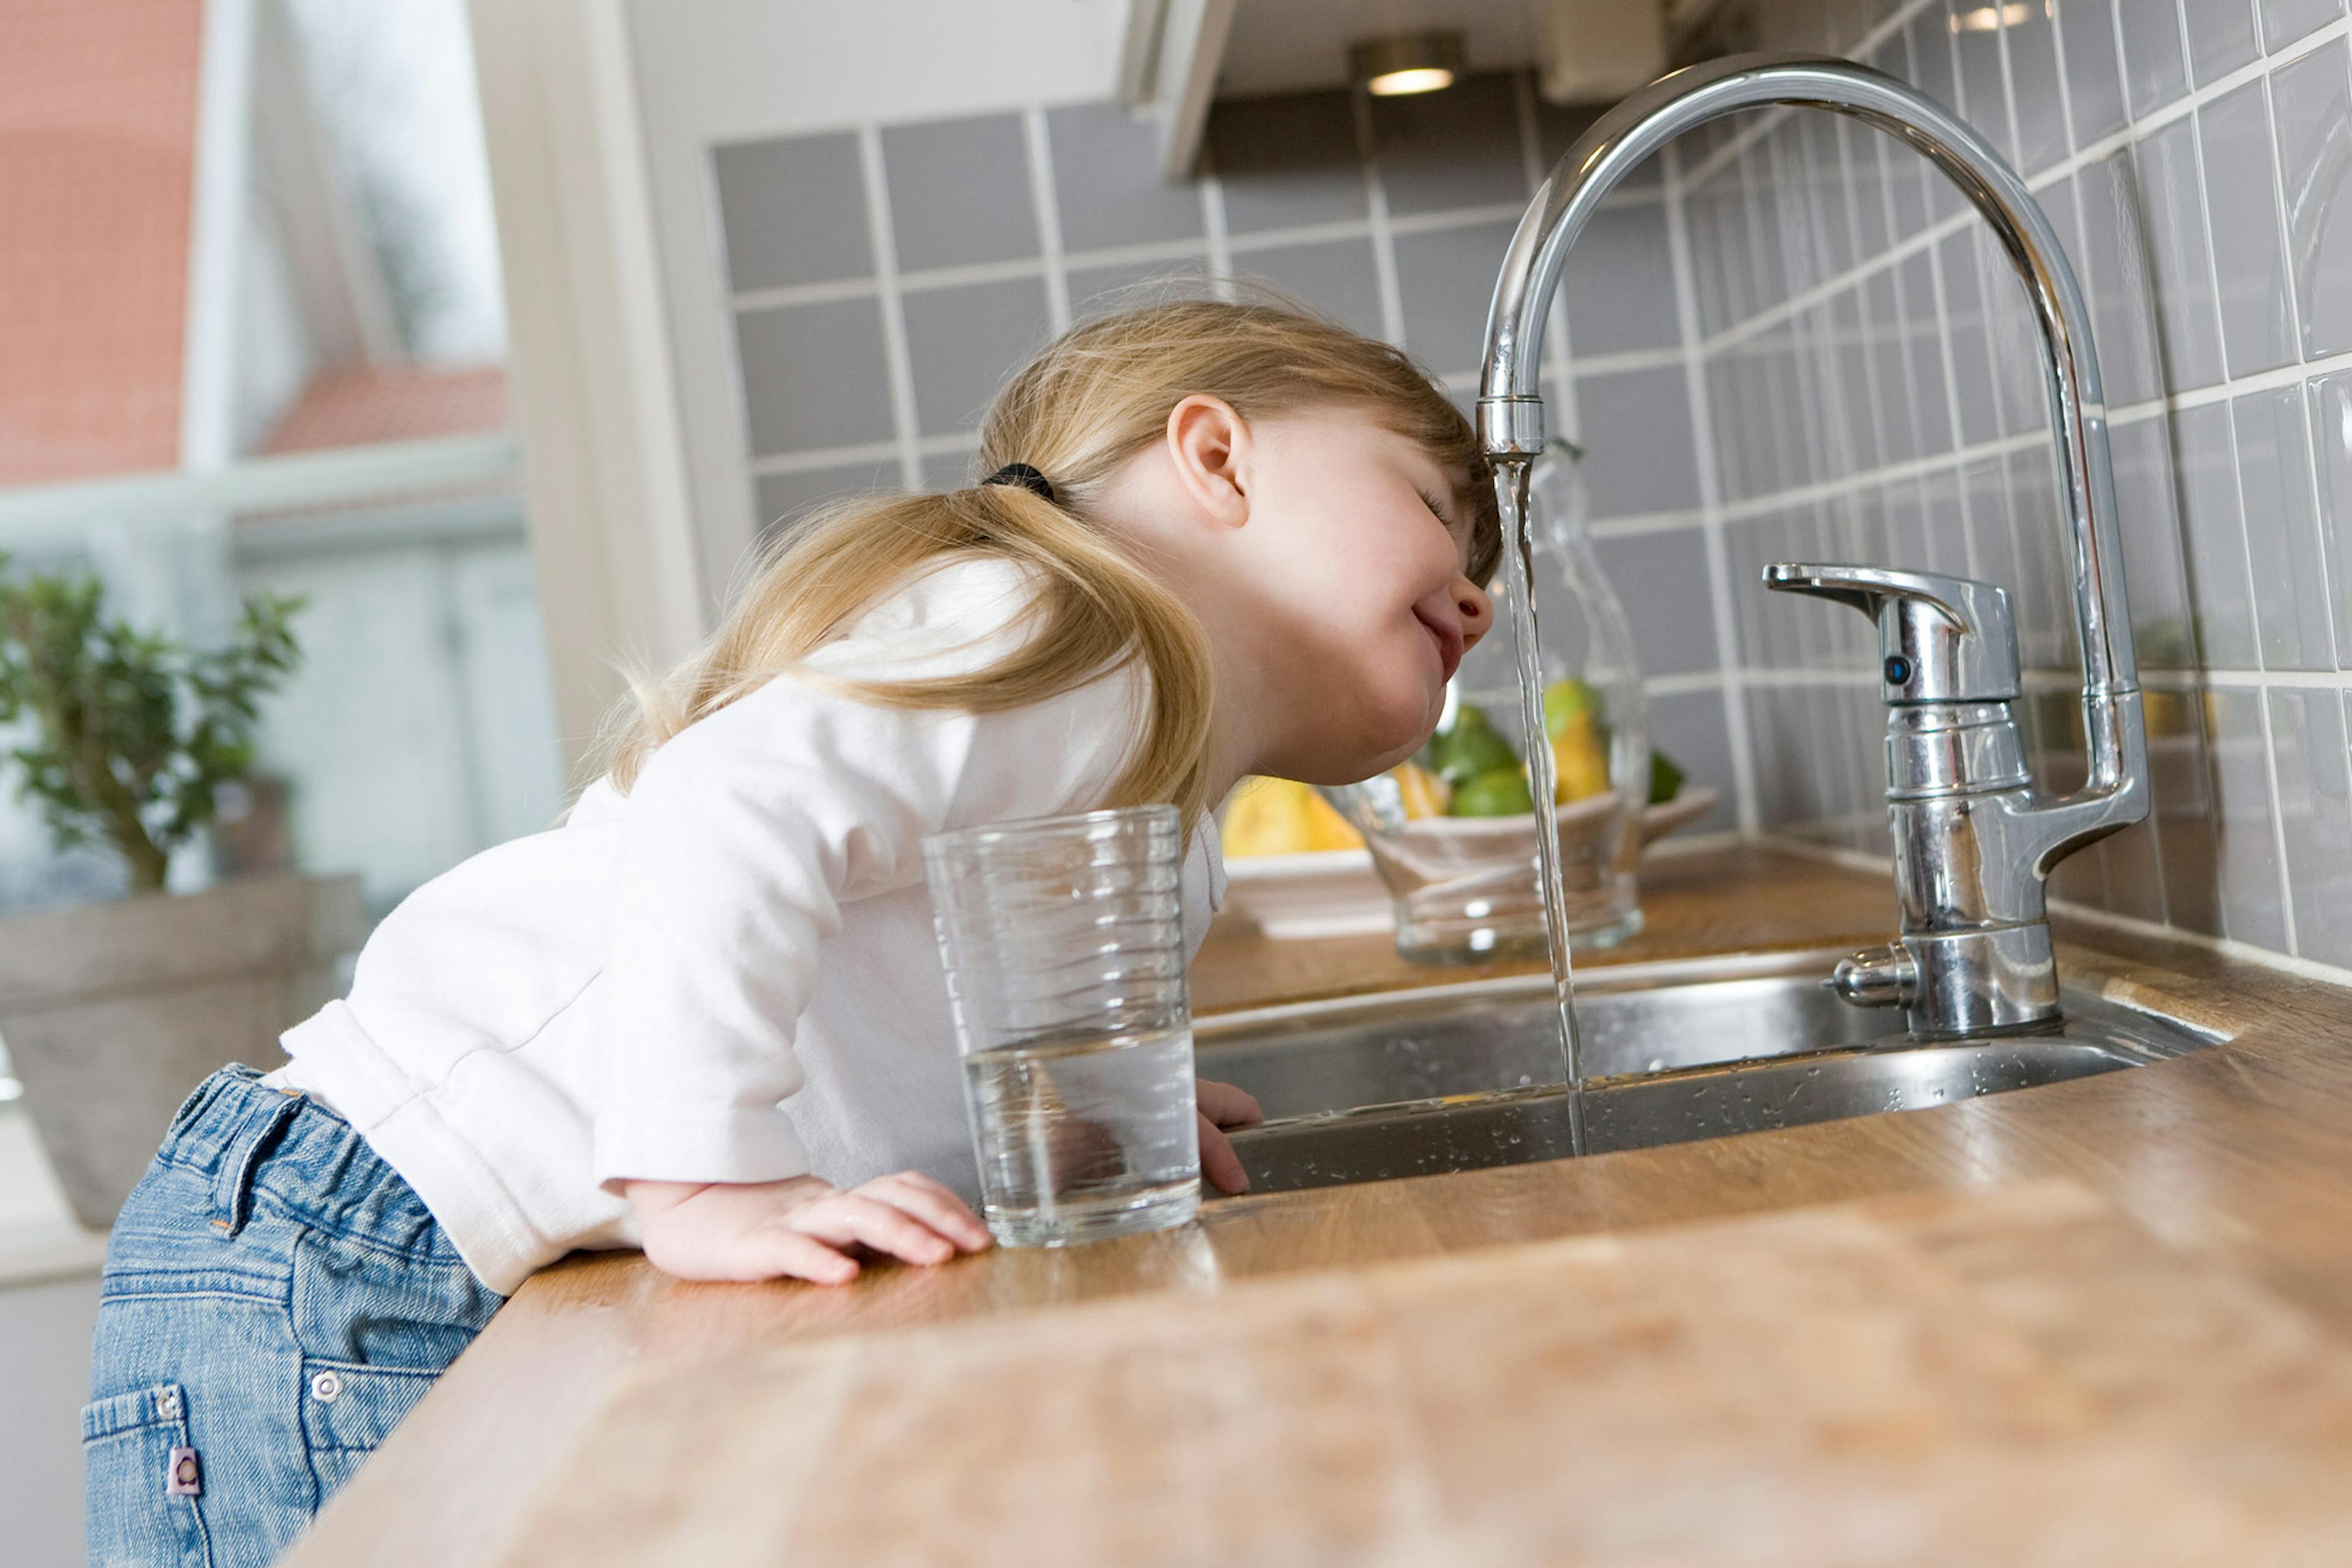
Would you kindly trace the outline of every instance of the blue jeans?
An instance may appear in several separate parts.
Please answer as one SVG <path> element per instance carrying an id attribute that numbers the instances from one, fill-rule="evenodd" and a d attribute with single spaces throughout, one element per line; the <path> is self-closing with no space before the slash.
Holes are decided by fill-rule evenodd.
<path id="1" fill-rule="evenodd" d="M 104 1568 L 246 1568 L 272 1561 L 355 1471 L 504 1303 L 472 1274 L 414 1192 L 345 1121 L 314 1100 L 261 1085 L 256 1069 L 235 1064 L 210 1077 L 179 1110 L 153 1163 L 117 1218 L 108 1250 L 93 1352 L 93 1402 L 83 1412 L 89 1560 Z"/>

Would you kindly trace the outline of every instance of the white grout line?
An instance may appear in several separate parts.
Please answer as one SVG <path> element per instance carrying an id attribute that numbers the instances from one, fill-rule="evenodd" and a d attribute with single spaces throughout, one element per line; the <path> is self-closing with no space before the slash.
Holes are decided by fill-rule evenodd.
<path id="1" fill-rule="evenodd" d="M 2288 952 L 2300 956 L 2301 947 L 2286 841 L 2276 739 L 2267 690 L 2256 700 L 2262 731 L 2264 776 L 2270 802 L 2280 905 Z M 2275 109 L 2267 76 L 2261 88 L 2264 132 L 2263 149 L 2272 175 L 2282 266 L 2289 272 L 2284 301 L 2291 347 L 2299 353 L 2304 340 L 2292 235 L 2277 171 L 2283 167 L 2276 142 Z M 2230 416 L 2231 456 L 2239 479 L 2241 526 L 2246 540 L 2250 599 L 2259 650 L 2262 616 L 2261 596 L 2253 580 L 2251 530 L 2243 482 L 2245 468 L 2239 449 L 2234 403 Z M 2295 430 L 2305 444 L 2305 467 L 2315 487 L 2315 469 L 2305 413 L 2307 397 L 2296 396 Z M 2327 616 L 2332 658 L 2334 616 Z M 2325 551 L 2324 538 L 2329 530 L 2317 529 Z"/>
<path id="2" fill-rule="evenodd" d="M 1367 213 L 1367 225 L 1373 258 L 1376 287 L 1381 321 L 1381 334 L 1391 344 L 1404 347 L 1403 319 L 1393 234 L 1391 227 L 1385 187 L 1371 131 L 1370 97 L 1360 92 L 1351 98 Z"/>
<path id="3" fill-rule="evenodd" d="M 920 463 L 916 443 L 919 427 L 912 387 L 911 363 L 901 301 L 898 293 L 895 237 L 878 126 L 867 125 L 857 131 L 858 150 L 869 218 L 869 237 L 875 258 L 897 453 L 902 485 L 910 491 L 921 489 Z"/>
<path id="4" fill-rule="evenodd" d="M 1416 234 L 1500 223 L 1517 224 L 1525 215 L 1526 204 L 1522 203 L 1407 214 L 1390 214 L 1386 220 L 1391 232 L 1397 235 Z"/>
<path id="5" fill-rule="evenodd" d="M 1558 432 L 1572 441 L 1581 442 L 1582 426 L 1576 379 L 1579 374 L 1604 373 L 1611 369 L 1651 368 L 1649 353 L 1594 357 L 1581 364 L 1575 360 L 1566 310 L 1556 296 L 1544 328 L 1542 353 L 1559 369 L 1555 422 Z M 1543 165 L 1533 79 L 1530 72 L 1521 71 L 1514 74 L 1514 104 L 1520 142 L 1523 181 L 1531 205 L 1548 174 Z M 1660 364 L 1680 364 L 1681 357 L 1678 350 L 1657 351 Z M 1481 377 L 1473 375 L 1473 391 Z"/>
<path id="6" fill-rule="evenodd" d="M 2352 985 L 2352 971 L 2314 960 L 2282 953 L 2231 938 L 2211 936 L 2176 925 L 2158 923 L 2052 896 L 2047 902 L 2051 910 L 2087 923 L 2146 937 L 2176 941 L 2275 971 L 2340 986 Z"/>
<path id="7" fill-rule="evenodd" d="M 1050 135 L 1044 107 L 1032 103 L 1022 110 L 1024 142 L 1035 215 L 1052 331 L 1056 336 L 1066 330 L 1072 321 L 1067 274 L 1064 260 L 1057 187 L 1053 165 Z"/>
<path id="8" fill-rule="evenodd" d="M 1212 170 L 1204 174 L 1199 182 L 1204 230 L 1213 288 L 1218 297 L 1231 303 L 1237 296 L 1233 281 L 1234 265 L 1222 181 Z"/>
<path id="9" fill-rule="evenodd" d="M 1643 682 L 1644 693 L 1654 697 L 1722 690 L 1726 684 L 1723 671 L 1718 668 L 1644 677 Z"/>
<path id="10" fill-rule="evenodd" d="M 730 308 L 738 312 L 782 307 L 826 303 L 875 297 L 879 291 L 878 280 L 869 276 L 815 283 L 738 289 L 730 296 Z"/>
<path id="11" fill-rule="evenodd" d="M 1683 341 L 1685 382 L 1700 496 L 1711 612 L 1725 685 L 1724 703 L 1738 822 L 1743 830 L 1753 831 L 1759 819 L 1755 759 L 1742 689 L 1743 671 L 1731 594 L 1729 562 L 1721 518 L 1722 495 L 1710 405 L 1699 349 L 1697 307 L 1678 155 L 1670 144 L 1662 158 L 1669 259 L 1674 283 L 1678 330 Z"/>
<path id="12" fill-rule="evenodd" d="M 1631 372 L 1681 368 L 1685 361 L 1685 352 L 1680 345 L 1571 357 L 1564 310 L 1554 310 L 1552 321 L 1546 325 L 1545 363 L 1567 368 L 1553 378 L 1564 381 Z M 1481 383 L 1482 372 L 1475 368 L 1452 371 L 1438 377 L 1449 390 L 1474 392 Z"/>
<path id="13" fill-rule="evenodd" d="M 1706 527 L 1708 514 L 1703 508 L 1696 510 L 1673 510 L 1614 516 L 1592 520 L 1585 530 L 1589 537 L 1597 540 L 1638 537 Z"/>
<path id="14" fill-rule="evenodd" d="M 876 442 L 756 457 L 750 462 L 750 471 L 757 476 L 789 474 L 888 460 L 901 454 L 902 443 L 895 439 Z M 919 437 L 911 443 L 919 458 L 975 451 L 981 440 L 977 430 L 964 430 Z"/>
<path id="15" fill-rule="evenodd" d="M 1736 522 L 1794 507 L 1839 500 L 1883 485 L 1932 477 L 1948 469 L 1957 473 L 1975 462 L 2016 452 L 2037 450 L 2048 445 L 2049 437 L 2040 431 L 1999 437 L 1957 450 L 1888 463 L 1870 470 L 1786 489 L 1724 505 L 1721 514 L 1726 521 Z"/>
<path id="16" fill-rule="evenodd" d="M 2274 852 L 2279 897 L 2287 952 L 2299 956 L 2300 952 L 2278 777 L 2276 743 L 2267 691 L 2257 696 L 2253 703 L 2258 710 Z"/>
<path id="17" fill-rule="evenodd" d="M 1052 275 L 1057 264 L 1063 272 L 1166 261 L 1176 263 L 1201 260 L 1203 241 L 1189 238 L 1071 251 L 1060 249 L 1057 204 L 1049 211 L 1046 203 L 1052 178 L 1049 152 L 1044 167 L 1032 163 L 1033 188 L 1038 195 L 1041 247 L 1050 247 L 1039 257 L 916 269 L 896 274 L 897 288 L 907 293 Z M 1198 182 L 1205 197 L 1213 186 L 1219 195 L 1217 228 L 1210 239 L 1222 243 L 1227 254 L 1286 248 L 1294 246 L 1375 237 L 1375 224 L 1368 217 L 1260 230 L 1235 237 L 1223 232 L 1222 187 L 1210 174 Z M 729 297 L 730 307 L 740 311 L 873 297 L 881 287 L 874 276 L 734 290 Z M 1407 215 L 1388 215 L 1384 222 L 1391 236 L 1440 232 L 1518 219 L 1524 209 L 1517 206 L 1488 205 Z M 1049 241 L 1042 232 L 1050 222 L 1055 231 Z"/>

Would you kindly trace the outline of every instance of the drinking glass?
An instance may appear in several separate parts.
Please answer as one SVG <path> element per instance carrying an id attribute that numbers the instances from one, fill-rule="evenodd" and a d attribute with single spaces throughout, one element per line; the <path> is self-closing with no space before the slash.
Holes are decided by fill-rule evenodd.
<path id="1" fill-rule="evenodd" d="M 924 859 L 960 1048 L 986 1223 L 1000 1244 L 1054 1247 L 1177 1226 L 1193 1217 L 1200 1195 L 1195 1093 L 1181 901 L 1182 847 L 1174 807 L 1150 805 L 998 824 L 926 837 Z"/>

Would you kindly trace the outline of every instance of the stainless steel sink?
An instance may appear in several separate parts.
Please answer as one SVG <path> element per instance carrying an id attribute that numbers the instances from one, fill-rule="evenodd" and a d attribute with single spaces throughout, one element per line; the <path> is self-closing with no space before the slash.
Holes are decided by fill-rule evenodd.
<path id="1" fill-rule="evenodd" d="M 1617 966 L 1578 986 L 1589 1152 L 1630 1149 L 1944 1103 L 2119 1069 L 2192 1050 L 2216 1038 L 2177 1021 L 2069 989 L 2058 1030 L 1932 1046 L 1882 1034 L 1887 1017 L 1848 1007 L 1818 984 L 1838 953 L 1802 953 L 1756 960 Z M 1547 975 L 1274 1008 L 1202 1020 L 1194 1026 L 1199 1073 L 1251 1090 L 1269 1121 L 1234 1136 L 1255 1191 L 1284 1190 L 1564 1157 L 1571 1153 L 1563 1066 Z"/>

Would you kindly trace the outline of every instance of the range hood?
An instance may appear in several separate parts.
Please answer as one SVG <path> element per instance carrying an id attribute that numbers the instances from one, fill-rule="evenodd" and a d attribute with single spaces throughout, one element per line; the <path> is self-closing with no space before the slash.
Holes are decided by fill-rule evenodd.
<path id="1" fill-rule="evenodd" d="M 1542 95 L 1555 102 L 1612 102 L 1664 73 L 1670 30 L 1680 32 L 1714 9 L 1713 0 L 1130 0 L 1122 58 L 1122 94 L 1131 106 L 1155 113 L 1162 123 L 1162 172 L 1172 180 L 1192 175 L 1213 101 L 1349 86 L 1349 46 L 1368 40 L 1433 31 L 1459 33 L 1468 70 L 1534 68 Z"/>

